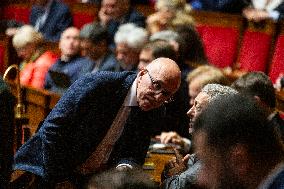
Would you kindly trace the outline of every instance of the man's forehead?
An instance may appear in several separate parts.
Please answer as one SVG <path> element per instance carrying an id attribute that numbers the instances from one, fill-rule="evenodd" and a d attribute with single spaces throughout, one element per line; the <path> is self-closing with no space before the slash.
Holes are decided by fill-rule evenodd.
<path id="1" fill-rule="evenodd" d="M 62 35 L 64 36 L 62 37 L 73 36 L 78 36 L 79 38 L 79 33 L 81 32 L 77 29 L 75 28 L 70 28 L 66 30 L 65 30 Z"/>

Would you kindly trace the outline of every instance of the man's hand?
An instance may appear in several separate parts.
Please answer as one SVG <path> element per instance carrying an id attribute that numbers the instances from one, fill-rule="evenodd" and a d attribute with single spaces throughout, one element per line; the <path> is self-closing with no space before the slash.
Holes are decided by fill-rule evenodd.
<path id="1" fill-rule="evenodd" d="M 106 26 L 110 21 L 112 18 L 112 16 L 108 14 L 106 9 L 105 8 L 101 8 L 98 14 L 99 19 L 102 26 Z"/>
<path id="2" fill-rule="evenodd" d="M 174 132 L 170 131 L 172 132 L 162 132 L 160 136 L 156 136 L 157 139 L 160 139 L 161 143 L 166 144 L 168 143 L 172 143 L 182 146 L 184 145 L 184 142 L 182 138 L 178 133 Z"/>
<path id="3" fill-rule="evenodd" d="M 243 10 L 243 14 L 245 18 L 246 18 L 250 21 L 253 21 L 258 22 L 262 20 L 266 20 L 265 19 L 269 18 L 269 13 L 267 11 L 263 10 L 259 10 L 252 8 L 247 8 Z"/>
<path id="4" fill-rule="evenodd" d="M 167 178 L 171 177 L 171 176 L 179 174 L 183 172 L 187 169 L 187 165 L 190 155 L 188 154 L 184 157 L 182 157 L 180 153 L 174 148 L 175 154 L 175 158 L 169 161 L 165 166 L 164 173 Z"/>

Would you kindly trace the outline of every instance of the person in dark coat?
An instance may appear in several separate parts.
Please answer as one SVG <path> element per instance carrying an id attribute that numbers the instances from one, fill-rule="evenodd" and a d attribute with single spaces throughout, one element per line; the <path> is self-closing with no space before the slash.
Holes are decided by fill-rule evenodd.
<path id="1" fill-rule="evenodd" d="M 128 23 L 132 23 L 136 25 L 138 27 L 145 27 L 145 17 L 140 13 L 133 8 L 130 3 L 130 0 L 102 0 L 100 9 L 98 15 L 100 21 L 99 21 L 101 25 L 106 27 L 110 37 L 110 44 L 113 49 L 115 45 L 113 41 L 115 33 L 116 33 L 120 25 Z"/>
<path id="2" fill-rule="evenodd" d="M 87 178 L 78 175 L 78 170 L 95 151 L 99 144 L 104 138 L 116 116 L 120 107 L 130 107 L 131 111 L 120 135 L 114 144 L 104 168 L 106 169 L 115 167 L 120 170 L 132 168 L 143 165 L 146 154 L 150 141 L 151 134 L 156 128 L 157 123 L 162 119 L 162 105 L 166 101 L 176 92 L 180 85 L 181 75 L 180 71 L 176 63 L 170 59 L 164 58 L 154 59 L 154 61 L 136 75 L 136 72 L 99 72 L 86 75 L 73 84 L 63 96 L 45 120 L 42 126 L 36 134 L 19 149 L 14 158 L 14 169 L 18 169 L 30 172 L 40 177 L 41 181 L 40 187 L 46 186 L 50 188 L 50 185 L 69 179 L 81 186 L 83 181 L 78 181 L 77 178 Z M 91 173 L 100 171 L 105 169 L 94 169 Z M 101 152 L 94 155 L 102 155 Z M 112 142 L 113 139 L 106 138 Z"/>
<path id="3" fill-rule="evenodd" d="M 222 12 L 229 13 L 239 13 L 239 15 L 242 11 L 242 10 L 247 4 L 245 0 L 192 0 L 190 3 L 193 9 L 199 10 L 210 11 Z"/>
<path id="4" fill-rule="evenodd" d="M 119 68 L 119 64 L 117 61 L 115 56 L 108 47 L 108 34 L 107 30 L 98 23 L 90 23 L 92 24 L 88 24 L 84 25 L 80 32 L 80 38 L 81 54 L 82 56 L 86 56 L 92 60 L 89 65 L 84 66 L 83 71 L 84 72 L 89 73 L 87 72 L 106 71 L 114 71 L 118 69 Z"/>
<path id="5" fill-rule="evenodd" d="M 85 74 L 82 70 L 86 66 L 93 64 L 92 60 L 85 57 L 80 56 L 80 40 L 79 36 L 80 30 L 74 27 L 67 28 L 62 34 L 59 44 L 59 47 L 61 51 L 61 57 L 50 67 L 46 76 L 45 81 L 44 88 L 51 91 L 62 94 L 66 91 L 69 86 L 73 83 L 81 76 Z"/>
<path id="6" fill-rule="evenodd" d="M 71 26 L 72 26 L 72 16 L 69 7 L 65 4 L 56 0 L 36 0 L 36 2 L 34 6 L 32 6 L 30 17 L 30 24 L 34 26 L 37 31 L 41 32 L 46 40 L 51 41 L 59 41 L 61 33 L 66 29 Z"/>

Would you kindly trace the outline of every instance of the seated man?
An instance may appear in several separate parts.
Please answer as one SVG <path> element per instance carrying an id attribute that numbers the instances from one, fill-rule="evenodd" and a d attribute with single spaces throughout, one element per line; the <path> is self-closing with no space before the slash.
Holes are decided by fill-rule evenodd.
<path id="1" fill-rule="evenodd" d="M 120 25 L 128 23 L 132 23 L 139 27 L 145 27 L 145 17 L 140 13 L 135 10 L 131 7 L 130 0 L 102 0 L 101 5 L 98 16 L 100 21 L 100 24 L 105 27 L 106 27 L 110 37 L 110 43 L 113 47 L 114 49 L 114 45 L 113 41 L 115 33 L 117 32 Z"/>
<path id="2" fill-rule="evenodd" d="M 55 63 L 57 58 L 58 58 L 56 54 L 51 51 L 47 50 L 43 47 L 43 42 L 44 40 L 42 34 L 36 31 L 32 26 L 28 25 L 24 25 L 18 29 L 17 33 L 13 37 L 12 42 L 13 46 L 16 50 L 18 56 L 24 60 L 20 64 L 20 79 L 21 85 L 29 86 L 35 88 L 40 89 L 44 89 L 45 78 L 48 71 L 51 66 Z"/>
<path id="3" fill-rule="evenodd" d="M 24 170 L 33 173 L 39 177 L 38 188 L 46 187 L 51 189 L 54 184 L 69 180 L 82 187 L 90 175 L 113 167 L 120 170 L 133 168 L 142 166 L 150 143 L 150 138 L 152 134 L 163 115 L 159 107 L 166 101 L 176 92 L 180 85 L 181 74 L 177 65 L 173 60 L 166 58 L 158 58 L 138 73 L 132 72 L 100 72 L 88 74 L 75 82 L 62 97 L 58 103 L 45 120 L 42 126 L 36 134 L 26 143 L 19 149 L 15 156 L 15 160 L 14 169 Z"/>
<path id="4" fill-rule="evenodd" d="M 198 184 L 207 188 L 249 188 L 282 189 L 284 185 L 284 157 L 283 144 L 273 128 L 269 124 L 264 112 L 260 106 L 250 99 L 237 95 L 232 95 L 215 101 L 209 104 L 207 108 L 200 115 L 194 124 L 194 141 L 197 157 L 203 163 L 197 177 L 198 179 Z"/>
<path id="5" fill-rule="evenodd" d="M 187 84 L 182 78 L 181 82 L 181 86 L 172 99 L 174 101 L 165 104 L 165 108 L 166 118 L 163 122 L 160 123 L 162 131 L 175 131 L 182 136 L 188 136 L 188 121 L 186 113 L 189 107 L 188 104 L 188 95 Z M 166 41 L 160 40 L 155 40 L 157 41 L 148 42 L 142 49 L 140 53 L 139 58 L 138 70 L 143 70 L 149 63 L 155 59 L 160 57 L 164 57 L 172 59 L 176 59 L 176 52 L 171 44 Z"/>
<path id="6" fill-rule="evenodd" d="M 269 77 L 262 72 L 251 72 L 244 75 L 235 81 L 232 85 L 232 87 L 239 91 L 240 93 L 248 96 L 255 99 L 265 111 L 267 117 L 270 122 L 271 126 L 275 128 L 279 133 L 282 137 L 283 142 L 284 140 L 284 122 L 277 111 L 276 110 L 276 99 L 275 90 L 273 86 L 273 84 Z"/>
<path id="7" fill-rule="evenodd" d="M 31 10 L 31 12 L 29 20 L 30 24 L 37 30 L 35 31 L 41 32 L 46 40 L 51 41 L 58 41 L 62 32 L 67 28 L 71 26 L 72 24 L 72 16 L 68 6 L 61 2 L 62 1 L 54 0 L 35 0 Z M 17 29 L 15 28 L 8 28 L 6 32 L 6 34 L 10 35 L 14 35 L 15 34 Z"/>
<path id="8" fill-rule="evenodd" d="M 82 68 L 87 65 L 90 65 L 91 60 L 87 58 L 80 56 L 80 47 L 79 30 L 74 27 L 67 28 L 62 34 L 59 44 L 59 47 L 61 51 L 61 58 L 57 60 L 55 64 L 51 66 L 46 76 L 44 88 L 48 90 L 58 93 L 64 93 L 67 88 L 74 82 L 78 79 L 81 73 Z"/>
<path id="9" fill-rule="evenodd" d="M 190 186 L 194 186 L 196 183 L 197 172 L 200 167 L 200 161 L 199 163 L 193 155 L 189 156 L 189 154 L 183 158 L 179 155 L 173 160 L 169 162 L 166 166 L 162 176 L 165 179 L 162 184 L 162 188 L 167 189 L 171 189 L 178 188 L 182 189 L 186 188 L 190 188 Z M 237 94 L 237 91 L 229 87 L 216 84 L 207 84 L 201 91 L 197 96 L 194 101 L 192 108 L 188 111 L 188 115 L 190 118 L 190 124 L 193 125 L 197 118 L 201 113 L 207 106 L 218 98 L 222 98 L 229 95 Z"/>
<path id="10" fill-rule="evenodd" d="M 188 84 L 188 94 L 190 98 L 189 101 L 189 105 L 193 108 L 195 99 L 205 85 L 212 83 L 218 84 L 225 85 L 228 83 L 227 79 L 222 72 L 218 69 L 214 67 L 206 65 L 197 68 L 188 74 L 187 80 Z M 187 138 L 191 138 L 191 136 L 187 137 L 183 137 L 175 131 L 170 131 L 172 132 L 162 132 L 160 136 L 156 137 L 160 139 L 161 143 L 172 143 L 180 145 L 184 152 L 187 153 L 189 152 L 191 147 L 191 143 L 189 139 Z M 189 132 L 190 136 L 191 135 L 192 125 L 190 125 Z M 188 134 L 188 130 L 187 128 L 187 132 Z"/>
<path id="11" fill-rule="evenodd" d="M 126 70 L 131 71 L 129 70 L 135 71 L 137 68 L 139 61 L 139 55 L 142 48 L 144 46 L 148 39 L 148 35 L 146 30 L 140 27 L 137 27 L 133 24 L 123 24 L 125 25 L 121 25 L 116 33 L 114 38 L 116 46 L 116 58 L 121 66 L 115 71 L 122 71 Z"/>
<path id="12" fill-rule="evenodd" d="M 119 64 L 116 60 L 115 55 L 109 50 L 108 45 L 108 34 L 105 28 L 104 28 L 100 25 L 98 23 L 94 23 L 92 24 L 88 24 L 83 27 L 80 32 L 80 38 L 81 52 L 82 56 L 86 56 L 88 57 L 92 60 L 92 64 L 84 66 L 83 71 L 84 72 L 89 73 L 87 72 L 106 71 L 114 71 L 119 68 Z"/>
<path id="13" fill-rule="evenodd" d="M 0 188 L 7 188 L 10 178 L 11 170 L 12 172 L 13 152 L 14 126 L 14 98 L 10 92 L 9 91 L 7 86 L 2 79 L 1 75 L 0 78 L 0 140 L 1 138 L 0 147 Z"/>

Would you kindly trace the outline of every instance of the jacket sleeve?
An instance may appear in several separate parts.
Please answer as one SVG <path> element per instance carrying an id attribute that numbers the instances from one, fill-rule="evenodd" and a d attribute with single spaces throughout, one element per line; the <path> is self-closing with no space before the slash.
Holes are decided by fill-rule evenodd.
<path id="1" fill-rule="evenodd" d="M 196 180 L 197 173 L 200 168 L 201 165 L 199 161 L 195 162 L 191 161 L 189 161 L 188 169 L 184 172 L 178 175 L 175 175 L 171 177 L 164 180 L 161 186 L 162 189 L 171 189 L 182 188 L 193 189 L 195 184 Z"/>

